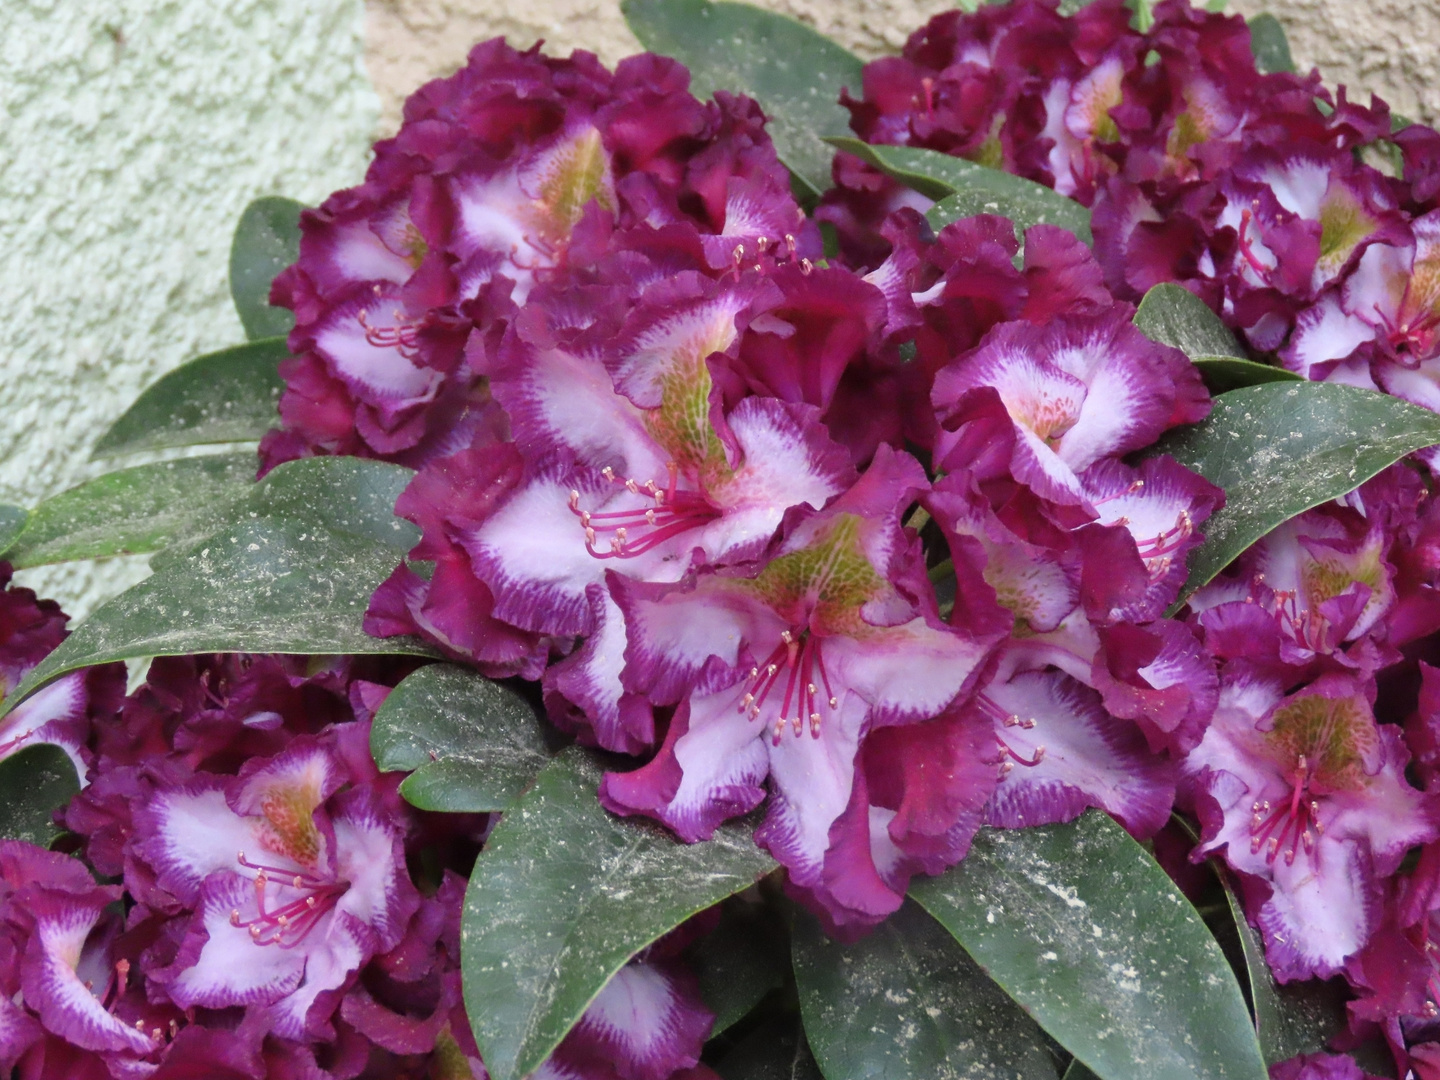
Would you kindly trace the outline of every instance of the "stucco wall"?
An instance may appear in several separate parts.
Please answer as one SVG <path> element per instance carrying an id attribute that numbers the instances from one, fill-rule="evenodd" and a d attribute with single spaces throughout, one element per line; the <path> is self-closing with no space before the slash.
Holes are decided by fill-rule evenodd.
<path id="1" fill-rule="evenodd" d="M 153 377 L 200 352 L 244 340 L 228 297 L 226 270 L 232 224 L 247 201 L 260 194 L 279 193 L 310 201 L 360 177 L 379 108 L 361 62 L 362 0 L 0 0 L 0 325 L 0 500 L 26 505 L 106 468 L 85 463 L 91 444 Z M 79 610 L 143 572 L 145 567 L 112 563 L 26 571 L 21 579 Z"/>
<path id="2" fill-rule="evenodd" d="M 366 50 L 369 67 L 381 96 L 387 128 L 396 125 L 403 97 L 428 78 L 458 68 L 472 42 L 503 33 L 519 46 L 543 37 L 554 51 L 589 48 L 610 64 L 640 48 L 620 17 L 618 0 L 367 0 Z M 1425 0 L 1231 0 L 1234 9 L 1246 14 L 1270 9 L 1287 28 L 1297 65 L 1319 65 L 1329 83 L 1345 83 L 1381 95 L 1401 114 L 1433 122 L 1440 117 L 1440 2 Z M 955 6 L 954 0 L 754 0 L 762 5 L 797 17 L 868 58 L 898 50 L 909 32 L 935 13 Z"/>

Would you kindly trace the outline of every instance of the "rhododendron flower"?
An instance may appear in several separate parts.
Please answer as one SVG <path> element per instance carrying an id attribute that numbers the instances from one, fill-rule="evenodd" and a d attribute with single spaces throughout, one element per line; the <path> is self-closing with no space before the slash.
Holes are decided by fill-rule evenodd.
<path id="1" fill-rule="evenodd" d="M 397 945 L 419 900 L 405 870 L 401 828 L 364 786 L 339 791 L 347 776 L 333 749 L 303 736 L 274 758 L 253 760 L 233 779 L 202 774 L 173 790 L 161 790 L 135 814 L 140 853 L 155 870 L 157 883 L 196 914 L 174 962 L 152 976 L 180 1008 L 264 1005 L 272 1031 L 293 1040 L 325 1029 L 334 998 L 368 959 Z"/>
<path id="2" fill-rule="evenodd" d="M 308 453 L 354 453 L 417 464 L 461 450 L 498 420 L 481 378 L 462 355 L 511 319 L 536 285 L 567 265 L 573 248 L 591 258 L 615 226 L 682 224 L 699 231 L 710 265 L 721 270 L 790 234 L 792 248 L 815 252 L 814 233 L 789 194 L 788 177 L 763 131 L 764 118 L 752 101 L 723 93 L 703 104 L 687 93 L 689 74 L 679 63 L 646 54 L 623 61 L 612 75 L 588 52 L 560 60 L 512 49 L 497 39 L 476 46 L 461 72 L 423 87 L 409 100 L 400 133 L 380 144 L 364 185 L 332 195 L 319 209 L 303 213 L 300 260 L 276 280 L 272 299 L 296 313 L 280 409 L 286 428 L 270 434 L 261 450 L 266 467 Z"/>
<path id="3" fill-rule="evenodd" d="M 1385 620 L 1397 603 L 1396 572 L 1388 557 L 1406 521 L 1390 521 L 1384 510 L 1386 491 L 1377 485 L 1367 498 L 1364 487 L 1350 498 L 1356 505 L 1327 504 L 1283 523 L 1246 552 L 1232 570 L 1191 597 L 1189 603 L 1204 631 L 1207 649 L 1221 659 L 1242 659 L 1291 685 L 1328 669 L 1347 669 L 1370 673 L 1398 659 L 1389 635 Z"/>
<path id="4" fill-rule="evenodd" d="M 1440 210 L 1410 222 L 1408 242 L 1376 243 L 1366 248 L 1355 269 L 1339 287 L 1330 290 L 1299 317 L 1296 333 L 1283 356 L 1288 366 L 1309 378 L 1343 382 L 1380 389 L 1433 410 L 1440 410 L 1440 391 L 1436 390 L 1437 366 L 1440 362 Z"/>
<path id="5" fill-rule="evenodd" d="M 421 598 L 435 595 L 404 570 L 377 594 L 370 626 L 378 631 L 428 630 L 456 651 L 499 670 L 496 642 L 508 643 L 516 630 L 548 639 L 587 638 L 580 649 L 545 673 L 550 715 L 609 749 L 637 751 L 654 742 L 648 704 L 626 696 L 619 677 L 625 649 L 624 623 L 602 583 L 609 567 L 635 580 L 676 581 L 694 566 L 738 564 L 758 555 L 792 505 L 822 506 L 854 477 L 849 454 L 831 439 L 815 406 L 748 395 L 726 411 L 712 382 L 712 357 L 737 348 L 740 319 L 770 293 L 763 275 L 720 283 L 692 269 L 665 274 L 666 262 L 631 251 L 608 268 L 619 284 L 561 283 L 536 293 L 536 302 L 512 328 L 491 369 L 491 388 L 511 417 L 516 450 L 460 455 L 421 473 L 411 491 L 437 487 L 435 472 L 476 469 L 489 482 L 464 484 L 482 497 L 457 503 L 440 530 L 430 524 L 437 514 L 416 500 L 416 519 L 429 528 L 417 556 L 436 549 L 446 574 L 470 575 L 485 601 L 462 610 L 426 612 Z M 621 321 L 602 300 L 623 298 L 631 309 Z M 517 652 L 524 675 L 538 675 L 531 652 Z M 639 243 L 661 243 L 647 233 Z"/>
<path id="6" fill-rule="evenodd" d="M 616 1075 L 626 1080 L 711 1080 L 715 1074 L 697 1065 L 715 1017 L 700 997 L 698 980 L 682 961 L 644 956 L 628 963 L 606 984 L 562 1043 L 533 1076 L 538 1080 L 609 1080 Z"/>
<path id="7" fill-rule="evenodd" d="M 1209 399 L 1194 365 L 1177 350 L 1151 342 L 1130 324 L 1128 310 L 1117 308 L 1100 316 L 1059 318 L 1040 328 L 1024 322 L 1002 324 L 990 332 L 982 343 L 936 376 L 933 398 L 943 431 L 936 443 L 936 465 L 945 470 L 974 461 L 980 453 L 976 440 L 1002 440 L 1010 447 L 1005 469 L 1043 498 L 1062 504 L 1083 505 L 1087 500 L 1079 475 L 1098 461 L 1145 447 L 1173 424 L 1199 421 L 1209 412 Z M 1003 453 L 992 445 L 985 452 L 998 462 Z"/>
<path id="8" fill-rule="evenodd" d="M 847 838 L 831 831 L 852 800 L 857 752 L 868 731 L 936 718 L 969 692 L 982 671 L 993 642 L 940 623 L 914 542 L 900 531 L 898 516 L 927 485 L 914 460 L 882 446 L 866 474 L 822 511 L 791 510 L 783 535 L 755 574 L 708 571 L 676 585 L 648 585 L 612 574 L 609 585 L 625 616 L 629 644 L 623 678 L 627 687 L 659 704 L 678 704 L 660 755 L 639 771 L 606 775 L 600 798 L 616 813 L 645 813 L 667 823 L 686 841 L 705 839 L 723 820 L 754 808 L 764 797 L 763 780 L 772 778 L 772 805 L 756 839 L 790 869 L 790 880 L 840 923 L 872 921 L 887 910 L 842 910 Z M 869 821 L 861 819 L 862 847 L 869 856 Z"/>
<path id="9" fill-rule="evenodd" d="M 126 672 L 122 664 L 111 664 L 70 673 L 46 686 L 0 716 L 0 761 L 38 742 L 60 746 L 72 760 L 82 783 L 86 780 L 88 764 L 84 746 L 89 734 L 91 718 L 113 711 L 123 693 Z M 54 601 L 39 600 L 33 591 L 11 585 L 11 565 L 0 561 L 0 708 L 28 672 L 65 638 L 68 618 Z"/>
<path id="10" fill-rule="evenodd" d="M 1410 757 L 1397 726 L 1376 723 L 1364 689 L 1348 676 L 1328 675 L 1287 697 L 1277 682 L 1239 671 L 1227 677 L 1215 716 L 1202 742 L 1183 764 L 1204 831 L 1197 855 L 1217 851 L 1242 877 L 1249 914 L 1262 931 L 1271 968 L 1281 981 L 1333 975 L 1363 946 L 1377 926 L 1379 880 L 1395 871 L 1408 848 L 1435 839 L 1437 832 L 1434 801 L 1406 784 L 1403 773 Z"/>

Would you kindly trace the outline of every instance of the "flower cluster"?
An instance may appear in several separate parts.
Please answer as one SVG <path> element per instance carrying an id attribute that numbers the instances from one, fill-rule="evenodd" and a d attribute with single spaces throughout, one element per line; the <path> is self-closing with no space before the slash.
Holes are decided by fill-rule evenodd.
<path id="1" fill-rule="evenodd" d="M 1021 0 L 935 17 L 895 56 L 866 66 L 863 98 L 842 97 L 863 140 L 954 154 L 1046 184 L 1092 208 L 1094 252 L 1062 228 L 978 215 L 933 231 L 917 194 L 844 153 L 812 222 L 797 205 L 754 102 L 735 96 L 696 101 L 680 64 L 642 55 L 609 72 L 584 52 L 561 60 L 485 42 L 458 74 L 418 91 L 362 184 L 303 216 L 300 261 L 276 280 L 273 298 L 296 313 L 281 419 L 262 447 L 264 466 L 315 452 L 381 457 L 418 470 L 396 507 L 423 539 L 372 598 L 365 626 L 375 636 L 416 635 L 486 675 L 539 681 L 550 721 L 582 742 L 633 758 L 605 776 L 597 796 L 612 813 L 651 817 L 691 844 L 764 804 L 755 840 L 785 866 L 787 888 L 839 936 L 860 934 L 899 908 L 913 874 L 936 874 L 965 856 L 976 829 L 1059 823 L 1097 806 L 1145 839 L 1181 808 L 1200 823 L 1193 859 L 1228 863 L 1278 979 L 1347 978 L 1357 1036 L 1380 1031 L 1418 1074 L 1440 1055 L 1440 710 L 1440 515 L 1420 463 L 1404 463 L 1279 527 L 1177 610 L 1190 553 L 1225 494 L 1156 448 L 1166 431 L 1204 419 L 1211 403 L 1195 364 L 1136 330 L 1133 305 L 1157 282 L 1180 282 L 1212 307 L 1258 360 L 1440 406 L 1440 136 L 1298 75 L 1258 71 L 1244 21 L 1164 0 L 1143 32 L 1119 0 L 1098 0 L 1064 16 L 1051 0 Z M 338 1075 L 401 1074 L 445 1053 L 480 1075 L 455 985 L 455 879 L 411 880 L 417 850 L 438 847 L 461 870 L 487 823 L 440 823 L 405 806 L 363 752 L 365 722 L 392 680 L 348 663 L 317 674 L 261 658 L 170 662 L 76 753 L 93 780 L 65 817 L 100 873 L 123 878 L 136 906 L 113 931 L 99 913 L 84 932 L 119 976 L 99 1010 L 131 1022 L 124 971 L 144 971 L 147 1045 L 80 1046 L 163 1069 L 186 1039 L 223 1041 L 253 1069 L 259 1055 L 302 1055 Z M 694 1066 L 710 1021 L 671 942 L 622 971 L 540 1075 L 662 1077 Z M 1284 1064 L 1277 1076 L 1351 1076 L 1353 1064 L 1321 1055 Z M 663 1003 L 658 1042 L 621 1022 L 636 1002 Z M 56 1031 L 26 990 L 26 1031 Z M 836 230 L 840 258 L 821 259 L 819 220 Z"/>
<path id="2" fill-rule="evenodd" d="M 575 258 L 605 247 L 607 232 L 639 222 L 687 224 L 705 236 L 703 262 L 721 268 L 777 254 L 792 261 L 814 253 L 814 234 L 788 200 L 788 176 L 773 155 L 755 102 L 722 93 L 706 104 L 687 93 L 689 74 L 681 64 L 651 55 L 632 56 L 611 73 L 588 52 L 553 60 L 533 48 L 521 54 L 497 39 L 476 46 L 462 71 L 424 86 L 409 99 L 399 134 L 378 144 L 364 185 L 339 192 L 302 216 L 300 260 L 274 282 L 272 300 L 296 313 L 280 411 L 283 423 L 262 446 L 263 468 L 310 453 L 350 454 L 416 464 L 463 449 L 477 433 L 503 434 L 505 420 L 484 387 L 488 349 L 534 287 Z"/>
<path id="3" fill-rule="evenodd" d="M 93 725 L 84 746 L 89 782 L 62 813 L 85 862 L 13 840 L 0 844 L 0 1069 L 34 1080 L 212 1077 L 485 1078 L 460 993 L 459 937 L 464 878 L 490 826 L 483 815 L 441 815 L 416 812 L 396 794 L 400 775 L 378 773 L 368 751 L 369 720 L 403 669 L 389 662 L 337 661 L 315 668 L 296 658 L 235 655 L 157 659 L 144 685 Z M 616 1075 L 702 1080 L 711 1073 L 695 1067 L 712 1018 L 679 951 L 685 938 L 655 945 L 612 980 L 538 1075 L 559 1080 L 608 1080 Z"/>
<path id="4" fill-rule="evenodd" d="M 1054 188 L 1092 207 L 1096 254 L 1111 294 L 1135 302 L 1155 283 L 1178 282 L 1209 303 L 1258 360 L 1282 365 L 1302 376 L 1380 390 L 1440 411 L 1435 374 L 1440 366 L 1440 134 L 1395 120 L 1377 99 L 1366 108 L 1320 87 L 1319 77 L 1257 71 L 1244 21 L 1165 0 L 1147 31 L 1132 28 L 1126 9 L 1102 0 L 1063 17 L 1050 4 L 1026 1 L 940 15 L 911 36 L 902 55 L 866 66 L 863 100 L 845 99 L 856 132 L 868 142 L 923 147 L 1004 169 Z M 1177 746 L 1180 805 L 1194 812 L 1203 833 L 1195 858 L 1218 854 L 1234 872 L 1275 974 L 1283 981 L 1344 974 L 1359 997 L 1351 1011 L 1358 1032 L 1381 1028 L 1406 1066 L 1428 1076 L 1439 1056 L 1440 973 L 1431 941 L 1440 817 L 1436 793 L 1436 609 L 1435 506 L 1423 473 L 1401 463 L 1341 500 L 1304 513 L 1274 531 L 1190 599 L 1183 628 L 1215 671 L 1207 690 L 1214 718 Z M 858 160 L 841 155 L 819 215 L 837 228 L 846 260 L 860 267 L 882 266 L 904 247 L 893 223 L 927 202 Z M 1297 1075 L 1330 1074 L 1320 1058 L 1290 1063 Z M 1046 634 L 1028 635 L 1008 651 L 1049 649 Z M 953 383 L 946 371 L 936 379 L 936 398 Z M 1155 745 L 1149 714 L 1135 717 Z"/>
<path id="5" fill-rule="evenodd" d="M 1122 461 L 1173 427 L 1205 417 L 1210 399 L 1187 358 L 1140 335 L 1091 253 L 1063 229 L 1039 225 L 1020 244 L 1009 221 L 982 216 L 933 234 L 918 214 L 902 212 L 886 225 L 894 251 L 871 275 L 812 263 L 795 231 L 729 253 L 695 223 L 669 215 L 594 229 L 594 242 L 531 280 L 523 307 L 467 355 L 507 424 L 423 465 L 396 510 L 422 527 L 423 540 L 374 598 L 366 625 L 376 635 L 418 634 L 490 675 L 540 679 L 551 720 L 591 744 L 649 759 L 640 769 L 608 775 L 599 796 L 613 812 L 653 816 L 693 843 L 771 796 L 756 840 L 787 866 L 790 888 L 838 930 L 865 928 L 897 909 L 913 872 L 935 873 L 962 857 L 979 823 L 1018 825 L 1067 820 L 1088 806 L 1105 806 L 1141 836 L 1163 824 L 1175 796 L 1175 756 L 1198 743 L 1215 703 L 1215 672 L 1190 628 L 1163 617 L 1184 579 L 1184 558 L 1222 493 L 1164 457 L 1135 467 Z M 775 172 L 766 219 L 802 221 Z M 930 577 L 953 583 L 942 609 Z"/>

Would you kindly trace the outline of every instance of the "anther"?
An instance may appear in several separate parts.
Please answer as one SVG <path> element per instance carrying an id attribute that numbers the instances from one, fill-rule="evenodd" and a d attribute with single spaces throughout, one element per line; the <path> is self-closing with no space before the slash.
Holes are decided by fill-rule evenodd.
<path id="1" fill-rule="evenodd" d="M 811 274 L 814 268 L 812 262 L 807 258 L 802 258 L 800 263 L 802 274 L 807 275 Z"/>
<path id="2" fill-rule="evenodd" d="M 809 717 L 811 734 L 813 738 L 818 738 L 820 734 L 821 722 L 821 717 L 819 713 L 811 713 Z"/>

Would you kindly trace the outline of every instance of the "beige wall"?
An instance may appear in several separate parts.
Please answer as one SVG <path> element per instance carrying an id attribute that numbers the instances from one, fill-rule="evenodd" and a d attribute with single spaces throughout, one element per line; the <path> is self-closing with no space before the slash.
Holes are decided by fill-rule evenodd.
<path id="1" fill-rule="evenodd" d="M 366 59 L 382 99 L 386 129 L 394 129 L 404 96 L 428 78 L 456 69 L 473 42 L 502 33 L 521 46 L 544 37 L 552 51 L 589 48 L 610 64 L 640 48 L 620 17 L 618 0 L 367 0 Z M 1268 8 L 1285 24 L 1299 66 L 1319 65 L 1328 83 L 1343 83 L 1379 94 L 1403 115 L 1434 122 L 1440 118 L 1440 0 L 1276 0 L 1268 5 L 1255 0 L 1231 0 L 1235 9 L 1247 14 Z M 908 32 L 932 15 L 953 6 L 953 0 L 757 0 L 764 6 L 794 15 L 868 58 L 899 50 Z"/>

